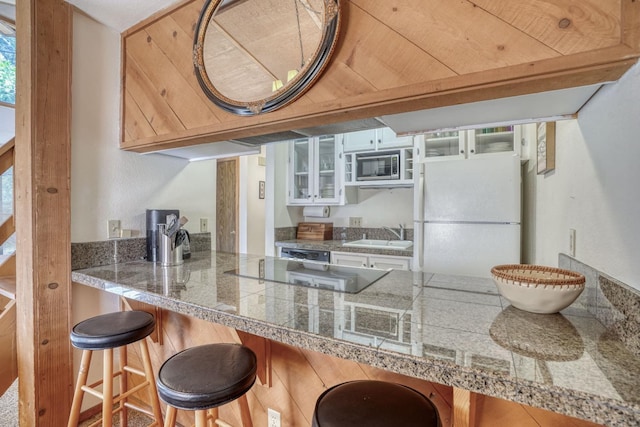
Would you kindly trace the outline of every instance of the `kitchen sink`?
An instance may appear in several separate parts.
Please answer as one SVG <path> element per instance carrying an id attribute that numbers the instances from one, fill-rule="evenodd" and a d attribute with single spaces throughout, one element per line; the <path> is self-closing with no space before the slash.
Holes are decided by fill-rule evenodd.
<path id="1" fill-rule="evenodd" d="M 364 239 L 354 241 L 345 243 L 344 242 L 343 246 L 348 247 L 369 248 L 376 249 L 390 249 L 403 250 L 410 249 L 413 245 L 413 241 L 407 240 L 386 240 Z"/>

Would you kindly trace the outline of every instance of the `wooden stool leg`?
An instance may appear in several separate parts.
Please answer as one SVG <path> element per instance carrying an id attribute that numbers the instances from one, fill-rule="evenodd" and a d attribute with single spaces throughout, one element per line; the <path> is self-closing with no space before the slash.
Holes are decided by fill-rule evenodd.
<path id="1" fill-rule="evenodd" d="M 207 427 L 207 411 L 205 410 L 196 410 L 195 413 L 195 427 Z"/>
<path id="2" fill-rule="evenodd" d="M 177 410 L 174 406 L 167 405 L 167 409 L 166 416 L 164 424 L 164 427 L 175 427 L 177 414 Z"/>
<path id="3" fill-rule="evenodd" d="M 81 405 L 84 394 L 82 387 L 86 385 L 91 358 L 93 352 L 90 350 L 84 350 L 82 354 L 80 368 L 73 399 L 70 415 L 68 422 L 68 427 L 76 427 L 78 423 L 80 414 Z"/>
<path id="4" fill-rule="evenodd" d="M 219 424 L 216 424 L 216 422 L 219 418 L 219 412 L 218 407 L 213 407 L 215 408 L 210 408 L 208 412 L 209 412 L 210 418 L 211 418 L 213 427 L 215 427 Z"/>
<path id="5" fill-rule="evenodd" d="M 112 427 L 113 425 L 112 419 L 113 403 L 113 349 L 104 349 L 103 365 L 103 397 L 102 414 L 103 418 L 102 423 L 102 427 Z"/>
<path id="6" fill-rule="evenodd" d="M 244 394 L 238 398 L 238 402 L 240 407 L 240 413 L 243 427 L 253 427 L 251 416 L 247 399 L 246 394 Z"/>
<path id="7" fill-rule="evenodd" d="M 158 396 L 158 393 L 153 370 L 149 351 L 146 339 L 140 340 L 140 346 L 143 363 L 147 381 L 149 381 L 149 385 L 148 389 L 149 393 L 149 399 L 151 403 L 153 415 L 159 426 L 162 419 L 162 414 Z"/>
<path id="8" fill-rule="evenodd" d="M 124 394 L 128 389 L 128 375 L 124 368 L 128 364 L 127 349 L 126 345 L 119 348 L 119 365 L 121 374 L 119 376 L 120 394 Z M 126 405 L 127 398 L 119 400 L 118 409 L 120 413 L 120 427 L 127 427 L 128 423 L 128 409 Z"/>

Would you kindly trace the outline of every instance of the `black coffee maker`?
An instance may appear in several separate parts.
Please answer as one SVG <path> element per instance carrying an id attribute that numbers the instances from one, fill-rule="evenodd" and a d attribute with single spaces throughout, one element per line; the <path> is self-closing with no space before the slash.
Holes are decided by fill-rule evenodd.
<path id="1" fill-rule="evenodd" d="M 170 210 L 146 209 L 146 221 L 147 237 L 146 246 L 147 252 L 146 259 L 149 261 L 155 262 L 159 261 L 159 247 L 158 224 L 168 224 L 167 216 L 174 215 L 176 220 L 180 217 L 179 210 Z"/>

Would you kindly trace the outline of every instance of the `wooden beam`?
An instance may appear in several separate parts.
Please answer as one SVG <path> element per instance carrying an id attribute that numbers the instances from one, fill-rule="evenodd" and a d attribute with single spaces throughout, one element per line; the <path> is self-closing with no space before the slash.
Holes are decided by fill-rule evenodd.
<path id="1" fill-rule="evenodd" d="M 453 427 L 474 427 L 476 424 L 476 403 L 477 395 L 474 393 L 467 390 L 461 389 L 454 387 L 453 392 Z"/>
<path id="2" fill-rule="evenodd" d="M 73 378 L 71 346 L 69 342 L 71 281 L 70 244 L 70 157 L 72 10 L 69 4 L 60 0 L 21 0 L 17 5 L 17 27 L 20 32 L 17 43 L 16 138 L 15 184 L 17 251 L 17 310 L 19 393 L 19 424 L 26 426 L 66 426 L 70 408 Z"/>

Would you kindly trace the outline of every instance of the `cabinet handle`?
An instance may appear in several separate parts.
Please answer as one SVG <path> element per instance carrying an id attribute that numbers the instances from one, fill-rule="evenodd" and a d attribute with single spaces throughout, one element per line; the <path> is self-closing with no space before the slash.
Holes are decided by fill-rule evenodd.
<path id="1" fill-rule="evenodd" d="M 475 153 L 475 150 L 473 149 L 469 151 L 471 152 L 471 154 Z"/>
<path id="2" fill-rule="evenodd" d="M 363 267 L 367 267 L 367 264 L 365 263 L 362 264 Z"/>
<path id="3" fill-rule="evenodd" d="M 373 144 L 374 142 L 374 140 L 370 140 L 370 144 Z"/>
<path id="4" fill-rule="evenodd" d="M 374 268 L 375 268 L 375 265 L 373 264 L 369 267 Z"/>
<path id="5" fill-rule="evenodd" d="M 463 149 L 459 151 L 461 152 L 459 153 L 464 154 L 464 150 Z"/>

